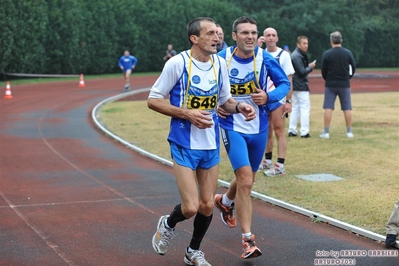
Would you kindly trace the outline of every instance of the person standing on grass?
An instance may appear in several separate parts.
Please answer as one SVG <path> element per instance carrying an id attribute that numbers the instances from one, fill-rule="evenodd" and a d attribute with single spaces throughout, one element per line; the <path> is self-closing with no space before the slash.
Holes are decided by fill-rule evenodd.
<path id="1" fill-rule="evenodd" d="M 176 55 L 176 51 L 173 49 L 173 45 L 172 44 L 168 44 L 165 56 L 164 55 L 163 60 L 167 61 L 168 60 L 174 56 Z"/>
<path id="2" fill-rule="evenodd" d="M 188 38 L 192 49 L 184 51 L 168 60 L 165 64 L 161 74 L 151 89 L 147 103 L 149 108 L 157 112 L 171 117 L 170 130 L 168 138 L 176 181 L 179 189 L 182 203 L 176 205 L 170 215 L 162 215 L 158 222 L 156 232 L 152 239 L 152 244 L 156 253 L 163 255 L 167 252 L 170 241 L 175 235 L 175 228 L 176 224 L 195 216 L 193 233 L 190 244 L 185 250 L 184 262 L 188 265 L 210 266 L 211 264 L 206 261 L 204 253 L 200 250 L 200 245 L 207 231 L 212 219 L 213 207 L 213 199 L 217 185 L 220 158 L 219 121 L 217 115 L 218 106 L 222 108 L 229 113 L 239 113 L 243 120 L 249 121 L 257 117 L 254 108 L 246 103 L 237 103 L 230 94 L 230 84 L 225 60 L 216 54 L 216 46 L 219 39 L 216 25 L 213 19 L 204 17 L 199 17 L 188 23 L 187 30 Z"/>
<path id="3" fill-rule="evenodd" d="M 222 110 L 218 110 L 220 117 L 220 129 L 224 145 L 235 174 L 228 190 L 225 194 L 215 194 L 215 206 L 220 210 L 222 222 L 227 226 L 231 228 L 236 226 L 236 219 L 233 212 L 235 205 L 241 229 L 241 239 L 243 250 L 240 258 L 245 259 L 255 258 L 262 255 L 261 250 L 256 246 L 255 237 L 251 230 L 252 222 L 252 211 L 251 192 L 255 177 L 264 154 L 269 129 L 268 114 L 268 104 L 276 103 L 284 98 L 290 90 L 290 83 L 282 68 L 272 56 L 264 50 L 257 46 L 258 34 L 256 21 L 252 18 L 244 16 L 234 20 L 232 37 L 237 44 L 217 53 L 226 59 L 231 85 L 231 93 L 236 101 L 240 104 L 250 104 L 256 110 L 257 118 L 247 123 L 240 114 L 227 114 Z M 267 86 L 269 77 L 277 88 L 267 93 Z"/>
<path id="4" fill-rule="evenodd" d="M 285 169 L 284 165 L 287 148 L 287 139 L 285 133 L 285 119 L 292 110 L 292 75 L 295 71 L 292 64 L 290 55 L 287 51 L 277 47 L 278 37 L 277 31 L 273 28 L 266 28 L 263 33 L 263 36 L 259 37 L 258 42 L 258 46 L 262 47 L 263 42 L 266 44 L 266 51 L 270 53 L 277 61 L 280 64 L 290 81 L 290 90 L 286 97 L 283 98 L 282 101 L 268 105 L 269 115 L 269 131 L 265 153 L 265 158 L 258 169 L 264 170 L 264 174 L 271 177 L 285 175 Z M 274 140 L 274 134 L 276 135 L 277 141 L 277 151 L 278 157 L 275 166 L 272 162 L 272 156 Z M 268 91 L 272 91 L 276 88 L 269 78 Z"/>
<path id="5" fill-rule="evenodd" d="M 138 61 L 138 60 L 136 57 L 132 56 L 128 50 L 127 50 L 123 53 L 125 54 L 119 58 L 118 64 L 122 71 L 125 79 L 125 91 L 128 91 L 130 88 L 130 76 L 133 68 L 134 69 L 135 68 Z"/>
<path id="6" fill-rule="evenodd" d="M 324 118 L 324 131 L 319 136 L 320 138 L 329 139 L 329 131 L 336 98 L 338 96 L 344 116 L 346 125 L 346 134 L 347 138 L 353 138 L 354 136 L 352 132 L 352 108 L 351 99 L 350 80 L 355 73 L 356 69 L 355 61 L 352 52 L 342 46 L 343 39 L 341 34 L 338 30 L 330 34 L 330 41 L 332 48 L 331 48 L 323 53 L 321 64 L 321 71 L 323 78 L 325 81 L 325 88 L 323 108 L 325 109 Z"/>
<path id="7" fill-rule="evenodd" d="M 386 225 L 386 238 L 385 243 L 386 247 L 391 247 L 395 246 L 396 242 L 396 238 L 398 237 L 399 233 L 399 198 L 396 203 L 389 219 Z"/>
<path id="8" fill-rule="evenodd" d="M 308 81 L 308 74 L 313 71 L 316 65 L 316 60 L 310 63 L 309 63 L 307 54 L 306 53 L 308 49 L 308 38 L 305 36 L 297 36 L 297 46 L 291 55 L 292 64 L 293 64 L 295 72 L 292 77 L 293 85 L 293 89 L 292 96 L 293 100 L 292 105 L 292 111 L 289 124 L 288 135 L 290 137 L 296 137 L 298 133 L 297 130 L 297 126 L 298 118 L 300 118 L 300 132 L 301 138 L 308 138 L 312 137 L 309 133 L 310 129 L 310 111 L 311 107 L 310 100 L 310 91 Z"/>

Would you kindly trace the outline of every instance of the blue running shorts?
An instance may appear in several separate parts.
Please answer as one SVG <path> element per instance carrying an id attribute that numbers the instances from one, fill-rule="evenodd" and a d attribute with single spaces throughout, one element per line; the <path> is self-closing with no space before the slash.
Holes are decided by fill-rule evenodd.
<path id="1" fill-rule="evenodd" d="M 265 151 L 268 134 L 268 129 L 262 132 L 255 134 L 245 134 L 238 132 L 225 130 L 221 128 L 221 133 L 224 145 L 232 166 L 234 171 L 244 166 L 251 166 L 253 172 L 257 171 L 262 160 Z"/>
<path id="2" fill-rule="evenodd" d="M 268 111 L 272 112 L 273 111 L 280 107 L 282 104 L 280 101 L 279 102 L 268 104 L 267 103 L 267 107 Z"/>
<path id="3" fill-rule="evenodd" d="M 171 142 L 170 145 L 171 157 L 178 165 L 190 168 L 190 169 L 195 170 L 198 168 L 205 169 L 209 169 L 216 165 L 220 162 L 220 149 L 208 150 L 197 150 L 187 149 L 175 144 L 175 143 Z"/>

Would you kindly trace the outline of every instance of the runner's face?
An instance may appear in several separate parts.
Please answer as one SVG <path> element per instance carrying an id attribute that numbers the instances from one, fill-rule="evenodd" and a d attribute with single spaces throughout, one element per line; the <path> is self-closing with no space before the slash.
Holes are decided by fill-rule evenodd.
<path id="1" fill-rule="evenodd" d="M 219 40 L 219 38 L 217 34 L 217 28 L 215 24 L 211 22 L 206 21 L 202 21 L 201 24 L 202 28 L 199 35 L 194 37 L 196 41 L 198 46 L 202 51 L 203 53 L 208 54 L 213 54 L 217 53 L 217 51 L 216 46 Z"/>
<path id="2" fill-rule="evenodd" d="M 238 49 L 245 53 L 252 53 L 257 45 L 257 40 L 258 36 L 257 27 L 255 24 L 247 23 L 242 23 L 237 26 L 237 32 L 233 32 L 233 38 L 236 42 Z"/>

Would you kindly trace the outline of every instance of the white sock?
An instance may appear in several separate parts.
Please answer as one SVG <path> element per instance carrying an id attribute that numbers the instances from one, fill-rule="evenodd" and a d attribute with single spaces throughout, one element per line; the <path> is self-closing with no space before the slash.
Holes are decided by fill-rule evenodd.
<path id="1" fill-rule="evenodd" d="M 187 251 L 191 253 L 191 252 L 195 251 L 190 247 L 189 248 L 188 246 Z"/>
<path id="2" fill-rule="evenodd" d="M 223 205 L 228 207 L 231 206 L 234 201 L 234 200 L 229 199 L 225 193 L 222 198 L 222 203 Z"/>

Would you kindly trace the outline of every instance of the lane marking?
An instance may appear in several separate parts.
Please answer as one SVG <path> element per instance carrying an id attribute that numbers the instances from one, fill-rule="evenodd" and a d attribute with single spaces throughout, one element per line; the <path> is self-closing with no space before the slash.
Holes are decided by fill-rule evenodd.
<path id="1" fill-rule="evenodd" d="M 16 206 L 6 197 L 4 193 L 0 190 L 0 196 L 16 214 L 26 223 L 28 227 L 32 229 L 52 250 L 69 265 L 73 266 L 77 265 L 67 257 L 65 253 L 62 252 L 58 246 L 48 239 L 48 236 L 47 236 L 39 229 L 30 222 L 21 212 L 17 210 Z"/>

